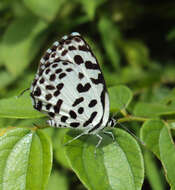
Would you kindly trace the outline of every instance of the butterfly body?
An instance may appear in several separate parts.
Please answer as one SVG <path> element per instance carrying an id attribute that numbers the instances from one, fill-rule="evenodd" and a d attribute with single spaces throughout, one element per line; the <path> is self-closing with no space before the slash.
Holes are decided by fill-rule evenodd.
<path id="1" fill-rule="evenodd" d="M 50 118 L 47 122 L 50 126 L 59 127 L 73 128 L 82 130 L 84 134 L 96 134 L 108 125 L 114 125 L 113 119 L 109 118 L 109 98 L 105 83 L 101 70 L 95 57 L 89 46 L 79 34 L 74 32 L 68 36 L 64 36 L 61 41 L 57 41 L 49 48 L 41 59 L 37 73 L 31 87 L 31 96 L 34 108 L 42 112 L 47 114 Z"/>

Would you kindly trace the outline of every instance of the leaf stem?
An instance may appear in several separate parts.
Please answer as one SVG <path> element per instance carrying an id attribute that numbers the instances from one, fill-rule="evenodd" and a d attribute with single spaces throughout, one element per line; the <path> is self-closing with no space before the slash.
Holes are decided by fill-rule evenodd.
<path id="1" fill-rule="evenodd" d="M 139 117 L 130 115 L 127 115 L 126 117 L 118 119 L 117 122 L 117 123 L 121 123 L 131 121 L 135 121 L 144 122 L 148 120 L 148 118 Z"/>
<path id="2" fill-rule="evenodd" d="M 127 113 L 126 109 L 123 109 L 120 111 L 123 116 L 128 117 L 128 113 Z"/>

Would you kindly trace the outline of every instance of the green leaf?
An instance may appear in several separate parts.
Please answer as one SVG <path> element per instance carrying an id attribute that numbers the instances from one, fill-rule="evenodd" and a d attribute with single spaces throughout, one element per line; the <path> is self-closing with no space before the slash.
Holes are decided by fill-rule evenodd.
<path id="1" fill-rule="evenodd" d="M 33 130 L 18 128 L 13 128 L 15 129 L 7 130 L 0 138 L 0 158 L 1 162 L 0 173 L 0 190 L 6 190 L 4 189 L 12 190 L 23 189 L 27 190 L 36 189 L 45 190 L 46 186 L 47 186 L 48 180 L 50 174 L 52 163 L 52 150 L 51 143 L 47 136 L 40 130 L 35 131 Z"/>
<path id="2" fill-rule="evenodd" d="M 132 99 L 132 95 L 133 97 L 131 90 L 125 86 L 121 85 L 117 86 L 111 87 L 108 89 L 109 93 L 110 101 L 110 105 L 111 111 L 115 112 L 119 112 L 117 111 L 124 109 L 128 106 Z"/>
<path id="3" fill-rule="evenodd" d="M 83 8 L 87 14 L 89 19 L 91 20 L 95 18 L 94 17 L 96 12 L 97 7 L 104 3 L 106 0 L 94 0 L 96 1 L 92 0 L 87 0 L 89 1 L 84 0 L 80 0 L 78 1 L 82 4 Z"/>
<path id="4" fill-rule="evenodd" d="M 32 0 L 23 0 L 24 4 L 32 11 L 33 11 L 33 13 L 41 17 L 47 21 L 50 22 L 53 20 L 60 9 L 62 5 L 65 1 L 65 0 L 36 0 L 38 1 Z"/>
<path id="5" fill-rule="evenodd" d="M 25 17 L 18 19 L 11 23 L 5 33 L 3 37 L 2 46 L 1 51 L 2 49 L 2 53 L 3 61 L 6 67 L 11 74 L 12 75 L 16 77 L 17 76 L 23 72 L 25 68 L 29 65 L 30 61 L 35 57 L 37 52 L 38 52 L 40 46 L 43 41 L 44 37 L 38 35 L 45 29 L 47 25 L 42 21 L 39 21 L 36 17 L 29 15 L 25 16 Z"/>
<path id="6" fill-rule="evenodd" d="M 55 159 L 62 165 L 67 168 L 71 168 L 70 167 L 66 158 L 65 152 L 65 148 L 63 142 L 64 137 L 66 133 L 69 130 L 67 129 L 58 129 L 55 131 L 55 135 L 53 139 L 53 146 Z"/>
<path id="7" fill-rule="evenodd" d="M 172 190 L 175 190 L 175 172 L 174 168 L 175 162 L 175 149 L 173 139 L 171 135 L 170 130 L 166 127 L 164 127 L 161 131 L 160 135 L 159 142 L 160 155 L 161 161 L 163 164 L 166 176 L 168 181 L 170 185 Z"/>
<path id="8" fill-rule="evenodd" d="M 40 112 L 35 110 L 32 105 L 32 101 L 30 97 L 29 93 L 26 93 L 19 97 L 13 97 L 5 99 L 1 99 L 0 102 L 0 117 L 7 118 L 18 118 L 22 119 L 27 118 L 38 118 L 46 116 Z"/>
<path id="9" fill-rule="evenodd" d="M 55 171 L 51 174 L 49 181 L 47 190 L 68 190 L 68 181 L 66 177 L 62 174 L 57 171 L 59 170 Z"/>
<path id="10" fill-rule="evenodd" d="M 150 152 L 146 151 L 144 153 L 144 157 L 145 165 L 146 175 L 147 177 L 152 190 L 162 190 L 166 189 L 164 181 L 161 179 L 163 179 L 163 175 L 161 171 L 160 173 L 160 169 L 155 160 L 153 156 Z"/>
<path id="11" fill-rule="evenodd" d="M 8 72 L 4 70 L 3 70 L 1 71 L 0 72 L 0 81 L 4 81 L 1 83 L 0 84 L 0 89 L 2 89 L 6 87 L 8 85 L 13 81 L 14 81 L 14 77 Z"/>
<path id="12" fill-rule="evenodd" d="M 127 41 L 123 43 L 124 47 L 123 46 L 124 50 L 125 53 L 126 57 L 126 58 L 129 63 L 129 64 L 134 66 L 139 67 L 143 65 L 148 65 L 150 63 L 148 50 L 147 48 L 142 42 L 138 41 Z"/>
<path id="13" fill-rule="evenodd" d="M 95 155 L 95 147 L 99 139 L 95 136 L 90 136 L 86 135 L 72 142 L 65 146 L 66 150 L 66 154 L 72 168 L 77 175 L 80 179 L 87 189 L 100 190 L 104 190 L 108 189 L 115 190 L 140 190 L 143 182 L 144 173 L 143 160 L 140 148 L 135 139 L 130 135 L 124 131 L 119 129 L 114 129 L 113 132 L 115 139 L 113 142 L 112 138 L 106 135 L 102 135 L 103 139 L 102 144 L 97 148 L 97 152 Z M 65 137 L 66 143 L 74 137 L 70 134 Z"/>
<path id="14" fill-rule="evenodd" d="M 175 39 L 175 28 L 172 28 L 168 33 L 166 36 L 167 41 L 171 41 Z"/>
<path id="15" fill-rule="evenodd" d="M 114 22 L 113 24 L 110 19 L 104 17 L 102 18 L 101 18 L 99 23 L 98 26 L 101 36 L 103 44 L 104 47 L 108 56 L 108 57 L 111 62 L 112 66 L 116 69 L 120 68 L 119 67 L 120 57 L 120 55 L 117 48 L 117 41 L 119 43 L 118 41 L 121 40 L 121 35 L 119 30 L 115 24 L 114 26 Z"/>
<path id="16" fill-rule="evenodd" d="M 160 133 L 162 129 L 164 126 L 164 125 L 163 121 L 156 119 L 158 120 L 149 120 L 145 122 L 142 126 L 141 130 L 140 131 L 140 135 L 141 139 L 150 150 L 160 159 L 159 144 L 159 139 Z"/>
<path id="17" fill-rule="evenodd" d="M 162 104 L 156 103 L 150 103 L 140 102 L 138 103 L 137 103 L 134 109 L 134 112 L 133 112 L 135 116 L 148 117 L 154 118 L 162 115 L 171 115 L 175 114 L 175 109 Z"/>

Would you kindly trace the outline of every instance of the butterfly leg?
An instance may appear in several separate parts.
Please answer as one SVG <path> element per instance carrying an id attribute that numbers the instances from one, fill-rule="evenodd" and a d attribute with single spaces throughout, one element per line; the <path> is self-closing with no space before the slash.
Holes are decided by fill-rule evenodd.
<path id="1" fill-rule="evenodd" d="M 103 131 L 103 133 L 111 136 L 114 141 L 115 139 L 113 133 L 110 131 Z"/>
<path id="2" fill-rule="evenodd" d="M 101 143 L 103 138 L 98 134 L 95 135 L 99 138 L 99 140 L 95 148 L 94 154 L 96 155 L 96 151 L 99 146 Z"/>
<path id="3" fill-rule="evenodd" d="M 82 133 L 78 135 L 77 136 L 70 140 L 66 143 L 65 142 L 64 146 L 72 142 L 77 139 L 86 134 L 87 133 Z"/>

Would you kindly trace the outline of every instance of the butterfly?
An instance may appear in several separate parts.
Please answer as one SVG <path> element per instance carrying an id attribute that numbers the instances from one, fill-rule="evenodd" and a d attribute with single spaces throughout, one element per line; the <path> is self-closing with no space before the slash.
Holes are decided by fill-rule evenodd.
<path id="1" fill-rule="evenodd" d="M 88 44 L 78 32 L 74 32 L 69 35 L 63 36 L 61 40 L 54 42 L 52 46 L 48 49 L 42 57 L 36 74 L 30 89 L 31 91 L 32 104 L 35 109 L 48 115 L 50 119 L 46 123 L 52 127 L 80 129 L 83 132 L 72 140 L 76 139 L 85 134 L 93 134 L 100 138 L 97 146 L 101 143 L 102 137 L 98 134 L 107 126 L 113 127 L 117 121 L 109 116 L 109 97 L 103 75 L 96 58 Z"/>

